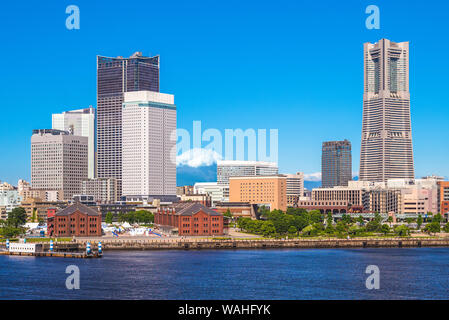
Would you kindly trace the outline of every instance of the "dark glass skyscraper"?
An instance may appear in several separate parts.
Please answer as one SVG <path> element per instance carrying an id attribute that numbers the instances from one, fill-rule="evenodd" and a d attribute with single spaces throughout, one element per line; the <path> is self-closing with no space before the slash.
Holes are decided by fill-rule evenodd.
<path id="1" fill-rule="evenodd" d="M 122 158 L 122 104 L 124 100 L 124 92 L 146 90 L 159 92 L 159 56 L 149 57 L 144 57 L 140 52 L 136 52 L 131 57 L 127 58 L 120 57 L 114 58 L 97 56 L 97 172 L 99 178 L 116 178 L 118 183 L 118 195 L 121 196 Z"/>
<path id="2" fill-rule="evenodd" d="M 335 141 L 323 142 L 322 149 L 322 187 L 347 186 L 349 181 L 352 179 L 352 167 L 351 144 L 347 139 L 343 141 Z"/>

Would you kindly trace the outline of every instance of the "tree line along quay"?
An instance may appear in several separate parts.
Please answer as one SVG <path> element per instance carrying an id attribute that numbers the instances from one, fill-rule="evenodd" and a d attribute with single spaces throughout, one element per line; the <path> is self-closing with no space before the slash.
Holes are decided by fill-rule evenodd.
<path id="1" fill-rule="evenodd" d="M 438 235 L 442 230 L 445 233 L 449 233 L 449 222 L 444 221 L 441 214 L 434 215 L 429 212 L 425 218 L 420 215 L 416 219 L 407 218 L 402 222 L 393 224 L 393 219 L 390 215 L 385 219 L 377 212 L 372 219 L 366 219 L 361 216 L 363 215 L 353 216 L 344 213 L 340 218 L 334 218 L 331 213 L 323 214 L 317 210 L 308 211 L 304 209 L 292 208 L 288 208 L 286 212 L 279 210 L 270 211 L 266 209 L 262 209 L 261 220 L 253 220 L 249 218 L 239 218 L 236 222 L 237 227 L 245 232 L 260 235 L 269 238 L 286 238 L 335 237 L 339 238 L 346 237 L 400 236 L 405 237 L 418 234 Z"/>

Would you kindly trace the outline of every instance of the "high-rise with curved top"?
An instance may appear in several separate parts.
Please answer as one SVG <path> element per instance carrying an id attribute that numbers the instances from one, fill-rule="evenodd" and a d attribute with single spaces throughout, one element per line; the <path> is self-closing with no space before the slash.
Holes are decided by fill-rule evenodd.
<path id="1" fill-rule="evenodd" d="M 389 179 L 400 178 L 414 178 L 414 171 L 410 109 L 409 74 L 409 42 L 396 43 L 386 39 L 381 39 L 378 43 L 364 43 L 364 82 L 363 119 L 361 143 L 360 169 L 359 180 L 384 182 Z"/>

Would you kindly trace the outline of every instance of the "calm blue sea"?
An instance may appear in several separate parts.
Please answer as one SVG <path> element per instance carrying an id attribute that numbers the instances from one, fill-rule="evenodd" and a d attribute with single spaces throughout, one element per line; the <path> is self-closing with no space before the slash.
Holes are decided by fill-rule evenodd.
<path id="1" fill-rule="evenodd" d="M 303 249 L 257 250 L 159 251 L 107 251 L 102 259 L 72 259 L 41 257 L 0 256 L 0 299 L 258 299 L 449 299 L 449 248 L 384 248 L 378 249 Z M 380 270 L 380 290 L 367 290 L 364 282 L 368 276 L 365 272 L 367 265 L 377 265 Z M 68 275 L 65 271 L 68 265 L 77 265 L 80 270 L 80 290 L 66 290 L 65 282 Z"/>

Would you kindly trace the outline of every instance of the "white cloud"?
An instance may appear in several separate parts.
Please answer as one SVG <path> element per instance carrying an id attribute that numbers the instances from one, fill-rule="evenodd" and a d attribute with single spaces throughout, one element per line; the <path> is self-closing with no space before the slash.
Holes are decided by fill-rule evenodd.
<path id="1" fill-rule="evenodd" d="M 316 172 L 314 173 L 304 174 L 304 180 L 307 181 L 321 181 L 321 172 Z"/>
<path id="2" fill-rule="evenodd" d="M 314 173 L 304 174 L 304 180 L 307 181 L 321 181 L 322 179 L 322 177 L 321 172 L 316 172 Z M 354 178 L 358 176 L 358 172 L 352 174 L 352 178 Z"/>
<path id="3" fill-rule="evenodd" d="M 196 168 L 202 166 L 209 166 L 215 163 L 222 158 L 220 154 L 211 149 L 195 148 L 187 151 L 178 156 L 177 156 L 176 160 L 177 166 L 185 165 Z"/>

